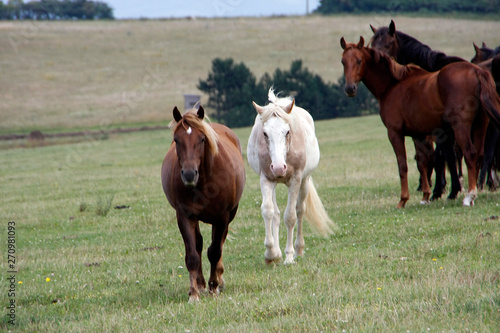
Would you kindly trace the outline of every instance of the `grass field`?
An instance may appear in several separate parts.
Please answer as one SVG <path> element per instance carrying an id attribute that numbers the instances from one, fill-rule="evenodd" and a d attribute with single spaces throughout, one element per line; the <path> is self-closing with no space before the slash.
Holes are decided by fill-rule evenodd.
<path id="1" fill-rule="evenodd" d="M 500 220 L 491 217 L 499 214 L 500 193 L 481 192 L 473 208 L 461 207 L 461 201 L 439 201 L 421 207 L 419 193 L 415 192 L 404 210 L 394 209 L 399 197 L 399 183 L 395 158 L 379 116 L 316 122 L 322 154 L 320 165 L 313 176 L 327 211 L 340 228 L 340 232 L 328 238 L 317 237 L 306 224 L 306 255 L 293 265 L 265 265 L 264 260 L 264 227 L 260 211 L 261 198 L 258 178 L 247 165 L 247 183 L 236 219 L 232 224 L 224 250 L 226 289 L 220 297 L 203 296 L 199 305 L 187 304 L 189 283 L 184 261 L 184 248 L 173 213 L 160 188 L 160 166 L 171 139 L 169 131 L 141 132 L 108 136 L 106 140 L 91 140 L 71 144 L 1 151 L 0 177 L 2 202 L 0 213 L 3 227 L 0 233 L 3 255 L 7 257 L 7 221 L 15 221 L 16 259 L 16 323 L 18 331 L 33 332 L 240 332 L 331 331 L 496 332 L 500 321 Z M 8 298 L 7 261 L 1 260 L 1 280 L 2 328 L 7 329 Z M 409 161 L 411 189 L 416 189 L 418 177 L 414 161 Z M 237 129 L 245 150 L 250 128 Z M 278 202 L 283 212 L 286 198 L 285 187 L 280 187 Z M 206 251 L 211 228 L 202 225 Z M 203 259 L 206 275 L 209 268 L 205 253 Z M 129 209 L 113 209 L 117 205 L 128 205 Z M 286 232 L 282 227 L 281 235 L 283 247 Z M 410 144 L 408 156 L 414 156 Z"/>
<path id="2" fill-rule="evenodd" d="M 264 264 L 264 223 L 260 213 L 261 197 L 258 178 L 248 166 L 246 188 L 224 249 L 226 291 L 219 297 L 203 296 L 199 304 L 187 305 L 189 281 L 184 262 L 184 247 L 173 212 L 161 190 L 160 166 L 172 138 L 169 131 L 136 132 L 50 142 L 47 146 L 35 147 L 19 142 L 0 145 L 0 221 L 0 246 L 4 260 L 0 260 L 0 329 L 24 332 L 358 332 L 497 332 L 500 319 L 500 193 L 481 192 L 473 208 L 462 207 L 461 199 L 451 202 L 441 200 L 421 207 L 412 144 L 408 143 L 409 175 L 412 196 L 404 210 L 395 210 L 400 190 L 395 156 L 378 116 L 316 122 L 322 158 L 313 176 L 325 207 L 341 231 L 325 239 L 316 235 L 305 225 L 306 255 L 291 266 Z M 391 16 L 363 16 L 141 21 L 89 22 L 0 22 L 0 92 L 0 134 L 29 132 L 33 128 L 48 132 L 168 123 L 174 105 L 183 106 L 182 93 L 195 93 L 198 80 L 207 76 L 213 57 L 231 57 L 246 64 L 257 77 L 278 67 L 288 68 L 292 60 L 302 58 L 309 69 L 334 82 L 342 75 L 339 40 L 343 35 L 349 42 L 372 36 L 368 25 L 387 25 Z M 437 49 L 469 59 L 473 56 L 472 42 L 499 46 L 500 21 L 461 20 L 399 17 L 394 17 L 397 27 Z M 245 151 L 250 128 L 236 129 Z M 11 300 L 15 300 L 15 327 L 8 325 Z M 277 198 L 283 213 L 286 200 L 285 187 L 281 187 Z M 206 252 L 211 229 L 202 225 Z M 203 255 L 204 271 L 208 274 L 208 259 Z M 8 262 L 9 246 L 16 263 Z M 284 247 L 286 232 L 282 226 L 281 243 Z M 8 280 L 13 269 L 17 271 L 14 282 Z M 9 221 L 15 222 L 15 230 L 9 230 Z M 130 208 L 115 209 L 119 204 Z"/>
<path id="3" fill-rule="evenodd" d="M 357 41 L 362 34 L 367 41 L 372 35 L 369 24 L 376 26 L 387 25 L 393 17 L 398 29 L 416 37 L 433 48 L 469 59 L 474 55 L 473 42 L 480 44 L 483 40 L 491 47 L 499 46 L 500 21 L 432 18 L 417 18 L 374 14 L 361 16 L 297 17 L 140 21 L 76 22 L 0 22 L 0 49 L 2 53 L 0 83 L 2 98 L 0 102 L 0 134 L 29 131 L 35 129 L 50 131 L 63 129 L 114 126 L 130 123 L 166 121 L 171 118 L 170 112 L 174 105 L 183 106 L 183 93 L 199 93 L 196 87 L 199 79 L 205 79 L 210 70 L 212 59 L 231 57 L 237 62 L 244 62 L 258 79 L 266 72 L 271 73 L 277 68 L 288 69 L 294 59 L 303 59 L 304 65 L 327 81 L 336 82 L 342 74 L 340 39 L 343 35 L 347 41 Z"/>

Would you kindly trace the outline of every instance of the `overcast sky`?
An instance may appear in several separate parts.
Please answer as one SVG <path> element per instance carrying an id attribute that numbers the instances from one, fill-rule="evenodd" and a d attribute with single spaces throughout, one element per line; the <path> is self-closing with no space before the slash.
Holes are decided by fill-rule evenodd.
<path id="1" fill-rule="evenodd" d="M 183 17 L 191 16 L 200 17 L 251 16 L 292 15 L 302 15 L 306 13 L 307 3 L 309 3 L 309 11 L 311 12 L 318 7 L 320 0 L 141 0 L 103 0 L 114 9 L 114 15 L 116 19 L 131 18 L 160 18 Z"/>

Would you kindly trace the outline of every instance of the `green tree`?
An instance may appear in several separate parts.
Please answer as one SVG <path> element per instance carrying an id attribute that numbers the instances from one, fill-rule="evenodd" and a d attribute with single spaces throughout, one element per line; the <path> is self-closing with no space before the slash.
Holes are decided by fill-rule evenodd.
<path id="1" fill-rule="evenodd" d="M 266 96 L 262 86 L 256 84 L 256 78 L 243 63 L 235 64 L 233 59 L 223 59 L 217 58 L 212 61 L 212 70 L 208 75 L 207 79 L 199 81 L 198 88 L 209 95 L 208 107 L 214 110 L 213 116 L 217 122 L 223 123 L 230 127 L 238 127 L 249 126 L 253 124 L 256 113 L 251 102 L 254 100 L 261 103 Z"/>

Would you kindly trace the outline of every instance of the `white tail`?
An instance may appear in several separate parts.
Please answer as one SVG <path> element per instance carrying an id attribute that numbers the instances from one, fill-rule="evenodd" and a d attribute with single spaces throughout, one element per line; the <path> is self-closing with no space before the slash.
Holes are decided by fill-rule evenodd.
<path id="1" fill-rule="evenodd" d="M 319 197 L 311 177 L 310 176 L 308 183 L 309 190 L 307 198 L 305 200 L 305 210 L 304 214 L 310 225 L 316 229 L 320 233 L 324 236 L 331 234 L 339 229 L 337 225 L 330 219 Z"/>

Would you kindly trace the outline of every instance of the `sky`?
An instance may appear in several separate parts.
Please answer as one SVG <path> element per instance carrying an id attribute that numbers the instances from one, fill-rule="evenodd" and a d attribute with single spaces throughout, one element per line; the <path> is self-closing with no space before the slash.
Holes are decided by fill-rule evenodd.
<path id="1" fill-rule="evenodd" d="M 116 19 L 135 18 L 162 18 L 185 17 L 191 16 L 196 17 L 221 17 L 244 16 L 298 15 L 302 15 L 306 13 L 307 3 L 309 4 L 309 12 L 311 12 L 319 6 L 320 0 L 141 0 L 104 0 L 104 2 L 114 9 L 114 15 Z"/>

